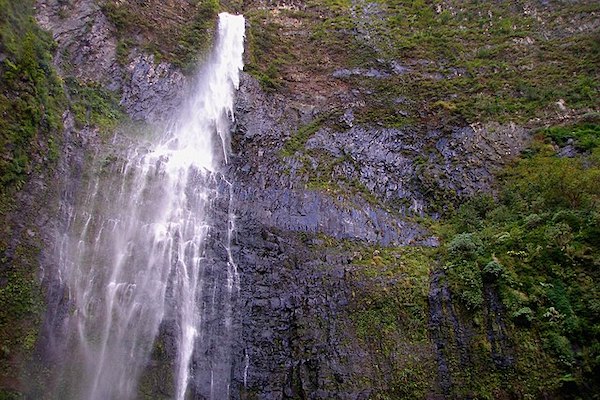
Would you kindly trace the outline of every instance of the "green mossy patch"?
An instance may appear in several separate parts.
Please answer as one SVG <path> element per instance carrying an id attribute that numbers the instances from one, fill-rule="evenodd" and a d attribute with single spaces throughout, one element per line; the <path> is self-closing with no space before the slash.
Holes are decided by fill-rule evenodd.
<path id="1" fill-rule="evenodd" d="M 281 151 L 281 155 L 284 157 L 289 157 L 294 156 L 296 152 L 304 150 L 307 141 L 323 127 L 324 122 L 328 120 L 331 114 L 322 114 L 309 123 L 300 127 L 297 131 L 292 134 L 289 139 L 286 140 Z"/>
<path id="2" fill-rule="evenodd" d="M 381 375 L 382 382 L 369 382 L 370 387 L 374 388 L 374 398 L 379 399 L 412 398 L 423 398 L 434 389 L 436 376 L 433 356 L 428 337 L 428 293 L 432 254 L 436 250 L 422 247 L 406 247 L 396 248 L 366 247 L 355 244 L 352 250 L 354 267 L 350 279 L 353 289 L 353 297 L 350 307 L 350 318 L 354 332 L 362 346 L 368 349 L 377 370 Z"/>
<path id="3" fill-rule="evenodd" d="M 254 10 L 246 14 L 248 21 L 248 28 L 246 34 L 246 44 L 247 49 L 245 70 L 257 79 L 263 89 L 268 92 L 282 89 L 284 84 L 282 77 L 282 68 L 286 65 L 291 64 L 294 60 L 290 52 L 291 43 L 289 38 L 282 35 L 282 27 L 275 21 L 271 17 L 268 11 L 264 10 Z"/>
<path id="4" fill-rule="evenodd" d="M 118 97 L 116 93 L 108 90 L 96 84 L 90 83 L 85 84 L 80 82 L 74 78 L 67 78 L 66 82 L 66 86 L 71 104 L 70 108 L 75 118 L 76 128 L 80 128 L 92 126 L 98 128 L 104 132 L 109 132 L 114 130 L 120 122 L 124 121 L 125 115 L 120 106 Z"/>
<path id="5" fill-rule="evenodd" d="M 0 209 L 4 212 L 8 211 L 13 191 L 22 188 L 32 171 L 56 159 L 62 125 L 62 116 L 66 103 L 61 81 L 54 72 L 51 53 L 54 47 L 51 37 L 37 27 L 33 18 L 33 1 L 16 2 L 0 1 L 0 76 L 0 146 L 2 150 L 0 161 Z"/>

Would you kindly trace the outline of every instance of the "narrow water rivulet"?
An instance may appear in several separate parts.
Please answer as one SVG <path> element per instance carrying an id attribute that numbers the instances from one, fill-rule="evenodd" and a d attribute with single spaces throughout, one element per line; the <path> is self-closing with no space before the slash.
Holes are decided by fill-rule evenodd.
<path id="1" fill-rule="evenodd" d="M 205 398 L 222 399 L 228 396 L 230 375 L 233 301 L 239 288 L 237 268 L 230 249 L 231 236 L 235 226 L 234 216 L 228 205 L 233 188 L 221 171 L 228 158 L 230 124 L 233 119 L 233 101 L 243 63 L 245 21 L 243 17 L 224 13 L 219 16 L 218 34 L 213 51 L 198 77 L 192 94 L 166 132 L 150 142 L 141 138 L 104 172 L 93 173 L 70 215 L 68 229 L 58 246 L 60 279 L 68 294 L 69 312 L 62 325 L 65 342 L 56 391 L 56 398 L 101 400 L 134 398 L 162 324 L 169 322 L 176 353 L 172 376 L 162 378 L 174 380 L 172 398 L 184 399 L 193 378 Z M 224 260 L 217 264 L 206 256 L 216 215 L 221 218 L 220 225 L 226 227 L 220 241 Z M 226 212 L 213 212 L 216 203 Z"/>

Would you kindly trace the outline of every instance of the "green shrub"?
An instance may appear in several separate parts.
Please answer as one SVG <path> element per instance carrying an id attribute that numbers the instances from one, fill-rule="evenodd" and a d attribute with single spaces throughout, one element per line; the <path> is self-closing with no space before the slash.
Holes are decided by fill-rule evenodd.
<path id="1" fill-rule="evenodd" d="M 91 84 L 83 84 L 73 78 L 68 78 L 66 82 L 72 104 L 71 106 L 77 127 L 81 128 L 85 126 L 95 126 L 105 131 L 115 128 L 119 121 L 123 119 L 124 114 L 120 106 L 116 93 L 110 91 L 97 85 Z"/>
<path id="2" fill-rule="evenodd" d="M 483 253 L 483 243 L 474 233 L 463 233 L 455 236 L 448 245 L 448 251 L 452 258 L 457 259 L 463 259 L 472 260 Z"/>
<path id="3" fill-rule="evenodd" d="M 468 261 L 463 261 L 450 265 L 448 268 L 448 275 L 450 283 L 454 293 L 458 295 L 459 298 L 468 310 L 473 311 L 479 309 L 483 303 L 483 286 L 482 275 L 477 263 Z"/>
<path id="4" fill-rule="evenodd" d="M 543 222 L 543 218 L 539 214 L 535 213 L 529 215 L 524 218 L 524 224 L 526 228 L 531 229 L 540 226 Z"/>
<path id="5" fill-rule="evenodd" d="M 504 276 L 504 267 L 497 261 L 493 260 L 486 264 L 483 270 L 483 274 L 487 281 L 494 282 L 498 280 Z"/>
<path id="6" fill-rule="evenodd" d="M 534 314 L 530 307 L 522 307 L 516 311 L 511 315 L 512 319 L 518 324 L 524 326 L 529 326 L 532 322 L 534 318 Z"/>
<path id="7" fill-rule="evenodd" d="M 563 365 L 569 367 L 573 365 L 575 359 L 571 344 L 568 338 L 565 337 L 554 331 L 546 331 L 543 337 L 543 341 L 545 349 L 555 356 L 558 362 Z"/>
<path id="8" fill-rule="evenodd" d="M 546 137 L 551 139 L 561 146 L 566 144 L 570 139 L 579 150 L 589 151 L 599 146 L 600 146 L 600 125 L 595 123 L 583 123 L 574 125 L 553 127 L 544 129 L 538 132 Z"/>

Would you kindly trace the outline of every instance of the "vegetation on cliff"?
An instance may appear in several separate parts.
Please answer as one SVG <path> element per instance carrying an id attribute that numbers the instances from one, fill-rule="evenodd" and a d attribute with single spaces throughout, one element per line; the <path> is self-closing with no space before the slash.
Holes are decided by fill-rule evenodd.
<path id="1" fill-rule="evenodd" d="M 369 348 L 383 380 L 389 383 L 378 387 L 375 399 L 425 398 L 428 393 L 438 393 L 451 398 L 593 398 L 598 389 L 596 377 L 600 371 L 600 321 L 599 317 L 600 223 L 600 125 L 594 120 L 586 123 L 541 130 L 523 156 L 498 174 L 498 195 L 483 194 L 472 198 L 430 225 L 440 236 L 443 244 L 437 250 L 425 248 L 366 248 L 350 243 L 336 245 L 354 254 L 355 272 L 352 276 L 355 298 L 351 310 L 355 333 L 364 347 Z M 580 150 L 566 158 L 559 142 Z"/>
<path id="2" fill-rule="evenodd" d="M 3 0 L 0 4 L 0 73 L 2 77 L 0 81 L 0 127 L 2 154 L 0 161 L 2 195 L 3 199 L 11 189 L 22 187 L 28 174 L 35 168 L 40 167 L 58 156 L 58 132 L 62 127 L 62 112 L 65 106 L 65 100 L 60 80 L 55 73 L 52 64 L 53 41 L 49 35 L 38 28 L 33 17 L 33 1 L 14 2 Z"/>
<path id="3" fill-rule="evenodd" d="M 32 226 L 25 228 L 22 220 L 18 220 L 19 226 L 9 216 L 21 205 L 16 198 L 32 176 L 54 165 L 60 155 L 62 116 L 66 103 L 61 81 L 53 69 L 52 62 L 53 41 L 50 35 L 37 27 L 33 14 L 33 0 L 17 1 L 1 0 L 0 5 L 0 149 L 0 214 L 4 217 L 0 238 L 0 388 L 16 390 L 20 384 L 18 380 L 23 363 L 32 352 L 37 338 L 43 307 L 43 297 L 37 276 L 38 258 L 41 245 L 37 236 L 37 228 Z M 0 398 L 12 398 L 9 392 L 0 391 Z"/>
<path id="4" fill-rule="evenodd" d="M 220 6 L 218 0 L 176 1 L 172 0 L 168 1 L 157 0 L 141 2 L 126 2 L 110 0 L 103 3 L 102 8 L 105 15 L 112 21 L 120 38 L 117 51 L 121 61 L 125 61 L 131 48 L 137 46 L 154 55 L 159 59 L 167 61 L 186 69 L 194 69 L 202 55 L 211 44 L 215 27 L 215 18 Z"/>
<path id="5" fill-rule="evenodd" d="M 539 123 L 555 117 L 557 107 L 585 111 L 596 105 L 599 80 L 597 66 L 600 62 L 600 50 L 594 20 L 600 9 L 596 2 L 547 2 L 542 4 L 526 1 L 510 2 L 442 1 L 400 0 L 348 1 L 309 1 L 303 6 L 281 7 L 275 10 L 260 9 L 247 11 L 250 21 L 248 70 L 260 80 L 266 89 L 284 87 L 290 90 L 311 89 L 304 96 L 311 97 L 344 85 L 350 85 L 364 102 L 357 112 L 360 121 L 396 126 L 416 121 L 426 126 L 487 121 L 510 121 Z"/>
<path id="6" fill-rule="evenodd" d="M 600 219 L 600 126 L 597 122 L 571 126 L 561 126 L 541 131 L 525 154 L 499 176 L 499 192 L 497 198 L 482 194 L 462 205 L 444 224 L 443 234 L 447 244 L 442 250 L 440 256 L 451 289 L 458 299 L 464 316 L 473 320 L 482 344 L 494 345 L 491 335 L 502 336 L 507 346 L 514 349 L 514 353 L 501 355 L 511 359 L 505 365 L 497 361 L 497 372 L 490 372 L 489 365 L 455 370 L 460 388 L 458 394 L 486 393 L 480 382 L 489 382 L 489 397 L 494 398 L 493 387 L 503 387 L 510 393 L 539 397 L 548 392 L 563 398 L 590 398 L 599 391 L 595 378 L 600 372 L 600 322 L 599 315 Z M 555 141 L 567 143 L 583 152 L 566 157 Z M 485 324 L 496 317 L 491 312 L 501 313 L 502 324 Z M 498 354 L 502 350 L 484 347 L 480 350 Z"/>

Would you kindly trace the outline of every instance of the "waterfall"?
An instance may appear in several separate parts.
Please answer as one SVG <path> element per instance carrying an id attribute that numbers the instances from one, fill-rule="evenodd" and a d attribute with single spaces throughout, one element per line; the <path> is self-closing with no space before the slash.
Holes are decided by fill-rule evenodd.
<path id="1" fill-rule="evenodd" d="M 199 74 L 194 92 L 165 132 L 146 144 L 134 138 L 125 156 L 104 161 L 99 172 L 89 179 L 87 189 L 71 214 L 68 230 L 58 245 L 60 280 L 67 290 L 70 308 L 63 327 L 67 336 L 56 398 L 102 400 L 135 398 L 138 382 L 148 362 L 161 327 L 168 323 L 174 338 L 176 357 L 173 377 L 161 377 L 174 380 L 174 399 L 185 399 L 192 377 L 205 398 L 222 399 L 228 397 L 231 356 L 227 342 L 232 335 L 232 301 L 239 288 L 239 278 L 230 245 L 235 223 L 230 204 L 232 189 L 220 170 L 227 161 L 230 144 L 229 127 L 233 117 L 233 101 L 243 63 L 245 21 L 243 17 L 222 13 L 219 17 L 217 41 L 209 59 Z M 220 261 L 208 255 L 216 245 L 222 246 Z M 226 227 L 219 236 L 215 224 Z"/>

